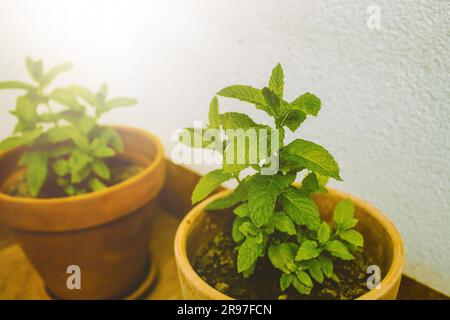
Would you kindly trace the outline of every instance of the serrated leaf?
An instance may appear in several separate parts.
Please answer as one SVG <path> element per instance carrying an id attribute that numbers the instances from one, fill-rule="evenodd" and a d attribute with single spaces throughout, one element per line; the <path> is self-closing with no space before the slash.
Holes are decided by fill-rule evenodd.
<path id="1" fill-rule="evenodd" d="M 210 104 L 209 111 L 209 116 L 208 114 L 209 122 L 209 126 L 210 128 L 219 129 L 220 127 L 219 107 L 218 100 L 216 96 L 215 95 Z"/>
<path id="2" fill-rule="evenodd" d="M 216 189 L 224 182 L 233 178 L 233 174 L 225 173 L 219 169 L 212 171 L 202 177 L 194 188 L 191 199 L 193 205 L 194 204 L 202 200 L 206 197 Z"/>
<path id="3" fill-rule="evenodd" d="M 333 219 L 337 224 L 341 224 L 345 222 L 348 218 L 349 219 L 353 218 L 355 209 L 353 203 L 350 199 L 346 199 L 339 201 L 335 207 L 333 213 Z"/>
<path id="4" fill-rule="evenodd" d="M 274 92 L 266 87 L 262 89 L 262 93 L 264 98 L 266 102 L 266 106 L 267 106 L 266 110 L 272 117 L 276 117 L 278 114 L 280 106 L 280 99 L 275 92 Z"/>
<path id="5" fill-rule="evenodd" d="M 67 160 L 63 159 L 59 159 L 55 161 L 54 161 L 51 166 L 52 166 L 53 172 L 55 172 L 57 176 L 62 177 L 68 174 L 70 170 L 69 164 Z"/>
<path id="6" fill-rule="evenodd" d="M 106 185 L 102 183 L 99 179 L 95 178 L 94 178 L 89 181 L 89 185 L 92 191 L 97 191 L 106 188 Z"/>
<path id="7" fill-rule="evenodd" d="M 33 123 L 36 121 L 37 111 L 37 105 L 33 102 L 30 100 L 28 96 L 21 96 L 17 98 L 16 108 L 12 113 L 20 119 L 20 121 L 24 122 L 26 124 Z"/>
<path id="8" fill-rule="evenodd" d="M 306 114 L 317 116 L 317 115 L 320 110 L 321 106 L 321 102 L 319 98 L 313 94 L 309 93 L 306 93 L 300 96 L 290 103 L 291 108 L 295 110 L 299 110 Z"/>
<path id="9" fill-rule="evenodd" d="M 269 222 L 272 217 L 278 195 L 281 194 L 286 187 L 293 183 L 295 176 L 291 175 L 287 176 L 281 175 L 263 176 L 265 175 L 257 175 L 252 180 L 248 192 L 248 207 L 250 211 L 250 216 L 253 222 L 256 226 L 260 227 Z"/>
<path id="10" fill-rule="evenodd" d="M 43 88 L 47 87 L 57 76 L 64 72 L 68 71 L 73 68 L 73 64 L 71 63 L 65 63 L 56 66 L 53 68 L 43 76 L 40 82 L 40 86 Z"/>
<path id="11" fill-rule="evenodd" d="M 313 283 L 309 275 L 304 271 L 297 271 L 296 274 L 297 277 L 300 282 L 306 286 L 310 288 L 314 287 L 313 286 Z"/>
<path id="12" fill-rule="evenodd" d="M 76 95 L 92 106 L 97 106 L 97 101 L 95 95 L 88 89 L 78 85 L 71 85 L 68 89 Z"/>
<path id="13" fill-rule="evenodd" d="M 296 277 L 293 282 L 292 284 L 295 289 L 301 294 L 305 295 L 309 295 L 311 291 L 311 287 L 309 287 L 305 285 Z"/>
<path id="14" fill-rule="evenodd" d="M 331 229 L 329 225 L 324 221 L 323 220 L 317 232 L 318 238 L 319 243 L 323 244 L 327 242 L 330 238 L 331 233 Z"/>
<path id="15" fill-rule="evenodd" d="M 269 259 L 274 267 L 282 271 L 287 274 L 289 274 L 297 269 L 296 267 L 294 258 L 298 247 L 296 243 L 286 242 L 284 243 L 271 245 L 268 249 L 268 255 Z"/>
<path id="16" fill-rule="evenodd" d="M 234 242 L 238 243 L 242 241 L 245 237 L 244 236 L 240 230 L 241 225 L 246 221 L 248 221 L 248 219 L 242 217 L 238 217 L 234 219 L 232 227 L 232 237 L 234 241 Z"/>
<path id="17" fill-rule="evenodd" d="M 327 176 L 331 177 L 337 180 L 341 180 L 339 173 L 339 168 L 336 162 L 329 152 L 321 146 L 309 141 L 298 139 L 292 142 L 282 149 L 280 156 L 295 162 L 311 171 Z"/>
<path id="18" fill-rule="evenodd" d="M 33 61 L 30 57 L 26 57 L 26 63 L 27 69 L 30 75 L 34 81 L 39 82 L 41 79 L 43 75 L 43 65 L 41 60 Z"/>
<path id="19" fill-rule="evenodd" d="M 104 146 L 106 147 L 101 147 L 95 150 L 94 151 L 94 155 L 97 157 L 102 158 L 106 158 L 115 156 L 116 154 L 115 150 L 109 147 Z"/>
<path id="20" fill-rule="evenodd" d="M 318 257 L 321 252 L 321 250 L 318 246 L 316 242 L 311 240 L 305 240 L 300 246 L 296 254 L 295 259 L 297 261 L 302 261 L 307 260 Z"/>
<path id="21" fill-rule="evenodd" d="M 239 203 L 239 202 L 247 200 L 248 196 L 248 189 L 250 184 L 249 182 L 252 177 L 246 177 L 236 188 L 234 191 L 224 198 L 220 198 L 214 201 L 207 205 L 206 210 L 215 210 L 226 209 L 231 207 Z"/>
<path id="22" fill-rule="evenodd" d="M 332 276 L 333 272 L 333 263 L 331 259 L 326 256 L 322 254 L 322 255 L 319 256 L 317 260 L 321 268 L 321 269 L 326 277 L 329 278 Z"/>
<path id="23" fill-rule="evenodd" d="M 27 168 L 27 181 L 30 193 L 32 197 L 37 197 L 47 177 L 48 165 L 48 161 L 47 154 L 43 152 L 31 152 L 29 156 L 27 163 L 28 167 Z"/>
<path id="24" fill-rule="evenodd" d="M 245 217 L 249 216 L 249 211 L 248 204 L 249 203 L 245 202 L 233 210 L 234 213 L 239 217 Z"/>
<path id="25" fill-rule="evenodd" d="M 285 291 L 286 290 L 290 287 L 293 282 L 295 278 L 295 275 L 293 274 L 289 274 L 283 273 L 280 278 L 280 287 L 281 291 Z"/>
<path id="26" fill-rule="evenodd" d="M 318 283 L 322 283 L 324 279 L 324 275 L 320 264 L 317 259 L 316 259 L 312 261 L 312 263 L 308 269 L 309 272 L 312 278 L 316 280 Z"/>
<path id="27" fill-rule="evenodd" d="M 220 122 L 224 130 L 231 129 L 243 129 L 243 130 L 261 127 L 261 125 L 260 125 L 255 122 L 247 115 L 242 113 L 234 112 L 227 112 L 225 113 L 224 113 L 219 116 Z"/>
<path id="28" fill-rule="evenodd" d="M 18 136 L 17 136 L 13 137 L 9 137 L 5 139 L 0 142 L 0 152 L 12 149 L 20 146 L 26 143 L 23 138 Z"/>
<path id="29" fill-rule="evenodd" d="M 108 167 L 105 163 L 105 162 L 99 159 L 95 159 L 92 164 L 92 169 L 95 174 L 101 178 L 105 180 L 109 180 L 111 176 L 110 171 Z"/>
<path id="30" fill-rule="evenodd" d="M 238 250 L 237 265 L 238 269 L 238 273 L 244 272 L 252 267 L 262 253 L 263 247 L 262 243 L 255 237 L 247 237 L 244 241 Z"/>
<path id="31" fill-rule="evenodd" d="M 56 88 L 50 93 L 49 98 L 55 101 L 76 111 L 80 111 L 84 110 L 84 107 L 79 103 L 75 94 L 71 91 L 67 89 L 60 88 Z"/>
<path id="32" fill-rule="evenodd" d="M 281 64 L 278 63 L 273 69 L 271 75 L 268 86 L 269 86 L 269 90 L 270 89 L 281 99 L 283 98 L 284 84 L 284 75 L 283 70 Z"/>
<path id="33" fill-rule="evenodd" d="M 354 259 L 354 257 L 349 251 L 345 245 L 341 241 L 337 240 L 333 240 L 329 242 L 325 248 L 328 252 L 329 252 L 334 256 L 340 258 L 344 260 L 349 260 Z"/>
<path id="34" fill-rule="evenodd" d="M 63 126 L 61 127 L 54 127 L 47 130 L 46 134 L 47 138 L 50 143 L 59 143 L 65 141 L 70 140 L 76 131 L 73 126 Z"/>
<path id="35" fill-rule="evenodd" d="M 23 82 L 17 81 L 3 81 L 5 82 L 0 82 L 0 89 L 15 89 L 26 90 L 30 90 L 34 88 L 32 85 Z"/>
<path id="36" fill-rule="evenodd" d="M 263 96 L 260 90 L 250 86 L 244 85 L 233 85 L 220 90 L 217 94 L 220 96 L 224 97 L 237 99 L 242 101 L 251 103 L 257 105 L 264 105 L 265 101 Z"/>
<path id="37" fill-rule="evenodd" d="M 257 227 L 250 221 L 244 221 L 239 228 L 239 230 L 243 235 L 247 237 L 251 236 L 256 237 L 260 233 Z"/>
<path id="38" fill-rule="evenodd" d="M 346 230 L 344 231 L 340 231 L 338 234 L 339 237 L 344 240 L 355 246 L 360 247 L 362 247 L 364 244 L 364 239 L 362 235 L 362 234 L 355 230 Z"/>
<path id="39" fill-rule="evenodd" d="M 138 101 L 136 99 L 124 97 L 119 97 L 111 99 L 107 102 L 106 103 L 105 109 L 102 110 L 103 112 L 108 111 L 114 108 L 121 107 L 127 107 L 136 105 Z"/>
<path id="40" fill-rule="evenodd" d="M 292 187 L 286 190 L 281 196 L 281 203 L 285 211 L 290 218 L 298 225 L 303 225 L 307 226 L 311 230 L 317 230 L 320 224 L 320 217 L 318 209 L 314 201 L 310 199 L 307 195 L 300 191 Z"/>
<path id="41" fill-rule="evenodd" d="M 287 233 L 289 235 L 294 235 L 296 234 L 296 230 L 295 225 L 291 218 L 288 216 L 283 212 L 275 212 L 272 217 L 271 224 L 273 224 L 275 228 L 281 232 Z"/>

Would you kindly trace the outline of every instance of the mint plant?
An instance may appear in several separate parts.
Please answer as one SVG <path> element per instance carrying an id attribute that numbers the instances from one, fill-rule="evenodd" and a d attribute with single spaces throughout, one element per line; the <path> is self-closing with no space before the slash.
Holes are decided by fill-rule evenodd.
<path id="1" fill-rule="evenodd" d="M 224 132 L 219 141 L 211 139 L 205 135 L 183 142 L 195 148 L 209 148 L 213 145 L 224 146 L 224 155 L 229 148 L 233 148 L 245 154 L 244 161 L 237 163 L 225 158 L 221 169 L 212 171 L 201 178 L 192 193 L 192 204 L 198 203 L 226 181 L 236 179 L 238 183 L 236 189 L 227 196 L 214 201 L 207 206 L 207 210 L 215 210 L 233 208 L 235 218 L 232 227 L 232 237 L 237 245 L 237 271 L 245 277 L 251 276 L 259 259 L 266 255 L 274 267 L 280 271 L 280 287 L 282 292 L 292 286 L 301 294 L 308 295 L 316 282 L 321 283 L 327 278 L 340 281 L 333 271 L 333 264 L 337 259 L 347 260 L 354 259 L 353 253 L 362 247 L 364 241 L 362 235 L 354 229 L 358 221 L 354 217 L 354 207 L 350 199 L 339 202 L 334 209 L 332 224 L 322 221 L 317 206 L 310 196 L 319 192 L 326 192 L 325 186 L 329 178 L 341 180 L 337 163 L 327 150 L 315 143 L 298 138 L 286 145 L 284 139 L 286 128 L 294 133 L 308 116 L 317 116 L 321 106 L 320 99 L 310 93 L 303 94 L 289 103 L 283 98 L 284 76 L 282 68 L 279 63 L 272 71 L 267 87 L 260 89 L 244 85 L 233 85 L 220 90 L 217 94 L 223 97 L 236 99 L 253 104 L 258 109 L 265 111 L 274 121 L 274 128 L 258 124 L 245 114 L 234 112 L 219 113 L 218 100 L 215 96 L 210 105 L 208 129 L 219 129 Z M 227 129 L 279 129 L 279 148 L 268 150 L 269 157 L 277 156 L 280 165 L 278 171 L 271 175 L 261 174 L 266 162 L 250 163 L 248 155 L 252 144 L 236 145 L 233 137 L 229 137 Z M 293 187 L 293 183 L 300 171 L 307 172 L 300 187 Z M 241 178 L 241 171 L 250 167 L 254 169 L 253 173 Z M 193 128 L 186 129 L 192 138 L 199 132 Z"/>
<path id="2" fill-rule="evenodd" d="M 123 150 L 123 143 L 121 138 L 113 128 L 101 126 L 97 123 L 102 115 L 115 108 L 135 105 L 138 102 L 134 99 L 123 97 L 108 99 L 108 87 L 105 82 L 96 94 L 79 85 L 72 85 L 68 87 L 56 87 L 49 91 L 49 86 L 56 77 L 72 68 L 72 63 L 61 64 L 44 73 L 42 60 L 37 61 L 27 58 L 26 63 L 27 69 L 34 83 L 30 84 L 18 81 L 0 82 L 0 89 L 12 89 L 23 91 L 16 101 L 16 108 L 11 112 L 18 120 L 12 135 L 0 142 L 0 152 L 22 146 L 28 147 L 19 160 L 19 165 L 27 167 L 26 179 L 29 197 L 39 197 L 45 183 L 53 181 L 64 193 L 71 196 L 105 188 L 111 178 L 111 171 L 105 160 L 114 157 Z"/>

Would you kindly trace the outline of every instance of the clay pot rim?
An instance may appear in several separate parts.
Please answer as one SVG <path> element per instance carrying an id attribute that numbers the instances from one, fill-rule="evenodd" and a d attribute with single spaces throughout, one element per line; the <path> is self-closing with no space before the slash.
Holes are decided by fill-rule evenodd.
<path id="1" fill-rule="evenodd" d="M 154 159 L 145 169 L 133 176 L 125 180 L 103 189 L 83 194 L 73 196 L 46 198 L 33 198 L 12 196 L 2 192 L 0 192 L 0 201 L 6 201 L 20 204 L 21 203 L 31 204 L 52 205 L 64 203 L 75 203 L 99 197 L 107 193 L 121 190 L 132 187 L 136 182 L 152 174 L 152 172 L 156 170 L 164 160 L 163 147 L 158 138 L 154 135 L 143 129 L 121 125 L 108 125 L 108 127 L 129 132 L 131 131 L 147 137 L 155 147 L 156 150 Z M 10 153 L 16 152 L 18 148 L 0 152 L 0 159 Z"/>
<path id="2" fill-rule="evenodd" d="M 397 281 L 401 276 L 404 262 L 403 242 L 399 233 L 391 220 L 377 209 L 363 200 L 345 192 L 330 188 L 327 188 L 328 192 L 336 195 L 341 198 L 349 198 L 354 202 L 355 206 L 361 207 L 365 212 L 373 217 L 380 222 L 391 239 L 393 244 L 392 262 L 388 272 L 382 280 L 380 289 L 373 289 L 355 299 L 358 300 L 373 300 L 380 299 L 384 293 L 389 291 L 396 285 Z M 183 219 L 178 228 L 175 236 L 174 245 L 175 257 L 178 267 L 190 283 L 195 283 L 200 292 L 207 296 L 212 296 L 219 300 L 234 300 L 234 298 L 226 295 L 212 287 L 206 282 L 196 273 L 187 256 L 187 240 L 186 236 L 194 224 L 202 214 L 205 214 L 205 208 L 208 204 L 217 199 L 223 197 L 232 192 L 232 190 L 225 190 L 207 198 L 195 206 Z"/>

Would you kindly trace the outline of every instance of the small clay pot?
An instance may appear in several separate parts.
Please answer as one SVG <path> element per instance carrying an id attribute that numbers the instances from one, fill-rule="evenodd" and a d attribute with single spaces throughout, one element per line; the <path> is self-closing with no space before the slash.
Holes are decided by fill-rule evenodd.
<path id="1" fill-rule="evenodd" d="M 152 209 L 152 202 L 163 185 L 165 174 L 165 163 L 162 146 L 156 137 L 142 130 L 124 127 L 114 127 L 124 140 L 124 158 L 146 168 L 131 178 L 100 191 L 70 197 L 38 199 L 11 196 L 0 192 L 0 222 L 12 230 L 23 250 L 44 281 L 47 291 L 53 298 L 70 299 L 117 299 L 130 295 L 146 277 L 150 265 L 148 246 Z M 17 161 L 25 149 L 19 148 L 0 154 L 0 191 L 4 191 L 13 183 L 17 182 L 18 172 Z M 67 268 L 72 265 L 80 266 L 81 275 L 81 289 L 69 289 L 66 282 L 72 273 L 67 273 Z"/>
<path id="2" fill-rule="evenodd" d="M 359 221 L 357 228 L 363 235 L 365 239 L 364 251 L 374 257 L 378 264 L 384 277 L 381 282 L 381 289 L 372 289 L 357 299 L 366 300 L 395 299 L 399 288 L 404 261 L 403 252 L 403 244 L 399 233 L 391 221 L 378 210 L 364 201 L 349 194 L 328 188 L 329 192 L 315 195 L 314 199 L 324 220 L 330 222 L 334 206 L 342 199 L 351 199 L 356 207 L 355 216 Z M 176 260 L 183 297 L 187 299 L 216 299 L 225 300 L 233 298 L 218 291 L 203 280 L 192 267 L 192 262 L 195 257 L 219 232 L 232 223 L 233 215 L 230 211 L 216 212 L 206 212 L 205 208 L 208 204 L 216 199 L 226 196 L 230 191 L 226 190 L 208 198 L 193 208 L 185 217 L 180 224 L 176 234 L 174 246 Z"/>

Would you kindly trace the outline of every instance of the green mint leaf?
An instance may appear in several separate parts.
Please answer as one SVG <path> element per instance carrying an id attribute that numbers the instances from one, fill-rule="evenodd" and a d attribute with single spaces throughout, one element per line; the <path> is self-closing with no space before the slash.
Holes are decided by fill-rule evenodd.
<path id="1" fill-rule="evenodd" d="M 321 252 L 321 250 L 318 246 L 316 242 L 311 240 L 307 240 L 302 243 L 297 252 L 295 258 L 296 261 L 300 261 L 307 260 L 318 257 Z"/>
<path id="2" fill-rule="evenodd" d="M 71 91 L 67 89 L 57 88 L 52 91 L 52 93 L 50 93 L 49 98 L 57 102 L 74 110 L 75 111 L 84 111 L 84 107 L 79 103 L 75 94 Z"/>
<path id="3" fill-rule="evenodd" d="M 282 193 L 284 189 L 294 182 L 295 176 L 291 175 L 287 176 L 279 175 L 274 175 L 270 176 L 266 175 L 257 175 L 252 179 L 250 187 L 248 191 L 248 207 L 250 211 L 250 216 L 253 222 L 256 226 L 260 227 L 269 222 L 272 217 L 278 195 Z"/>
<path id="4" fill-rule="evenodd" d="M 279 63 L 273 68 L 271 75 L 268 86 L 270 90 L 271 90 L 281 99 L 283 98 L 284 84 L 284 75 L 282 67 Z"/>
<path id="5" fill-rule="evenodd" d="M 293 282 L 292 285 L 299 293 L 305 295 L 309 295 L 311 291 L 311 287 L 309 287 L 305 285 L 296 277 Z"/>
<path id="6" fill-rule="evenodd" d="M 69 90 L 77 96 L 79 97 L 92 106 L 97 107 L 97 101 L 95 95 L 88 89 L 78 85 L 73 85 L 68 88 L 68 90 Z"/>
<path id="7" fill-rule="evenodd" d="M 288 216 L 283 212 L 275 212 L 272 217 L 271 223 L 275 228 L 281 232 L 287 233 L 289 235 L 294 235 L 296 234 L 296 230 L 295 225 L 291 218 Z"/>
<path id="8" fill-rule="evenodd" d="M 242 241 L 245 238 L 243 233 L 240 230 L 241 225 L 245 222 L 249 220 L 248 219 L 243 217 L 238 217 L 234 219 L 232 227 L 232 237 L 234 241 L 234 242 L 238 243 Z"/>
<path id="9" fill-rule="evenodd" d="M 268 255 L 269 259 L 274 267 L 280 270 L 284 273 L 289 274 L 295 271 L 297 267 L 294 259 L 298 246 L 294 243 L 288 242 L 284 242 L 286 243 L 277 244 L 269 246 L 268 251 Z"/>
<path id="10" fill-rule="evenodd" d="M 314 259 L 311 264 L 308 270 L 312 278 L 316 280 L 319 283 L 323 283 L 324 277 L 324 275 L 320 264 L 317 259 Z"/>
<path id="11" fill-rule="evenodd" d="M 110 180 L 111 175 L 108 167 L 105 162 L 99 159 L 95 159 L 92 164 L 92 169 L 95 174 L 99 177 L 105 180 Z"/>
<path id="12" fill-rule="evenodd" d="M 249 216 L 249 211 L 248 204 L 249 203 L 245 202 L 233 210 L 234 213 L 239 217 L 245 217 Z"/>
<path id="13" fill-rule="evenodd" d="M 121 107 L 127 107 L 136 105 L 138 102 L 136 99 L 124 97 L 118 97 L 112 99 L 107 102 L 104 110 L 101 111 L 103 112 L 108 111 L 114 108 Z"/>
<path id="14" fill-rule="evenodd" d="M 260 90 L 246 85 L 233 85 L 220 90 L 217 94 L 220 96 L 224 97 L 237 99 L 242 101 L 251 103 L 257 105 L 265 105 L 265 100 Z"/>
<path id="15" fill-rule="evenodd" d="M 263 245 L 257 237 L 247 237 L 244 241 L 238 250 L 237 265 L 238 269 L 238 273 L 241 273 L 251 268 L 257 260 L 262 253 L 263 249 Z"/>
<path id="16" fill-rule="evenodd" d="M 106 185 L 102 183 L 99 179 L 95 178 L 94 178 L 89 181 L 89 185 L 92 191 L 97 191 L 106 188 Z"/>
<path id="17" fill-rule="evenodd" d="M 239 230 L 244 236 L 249 237 L 249 236 L 254 237 L 258 236 L 259 232 L 260 233 L 257 227 L 250 221 L 245 221 L 240 225 Z"/>
<path id="18" fill-rule="evenodd" d="M 123 152 L 124 148 L 124 144 L 122 139 L 115 129 L 108 127 L 102 127 L 100 129 L 98 137 L 103 144 L 104 145 L 108 145 L 112 146 L 115 150 L 119 152 Z"/>
<path id="19" fill-rule="evenodd" d="M 297 277 L 300 282 L 306 286 L 310 288 L 314 287 L 313 286 L 313 283 L 309 275 L 304 271 L 297 271 L 296 274 Z"/>
<path id="20" fill-rule="evenodd" d="M 37 113 L 37 105 L 33 102 L 30 100 L 28 96 L 21 96 L 17 98 L 16 108 L 12 113 L 20 119 L 20 121 L 26 124 L 34 123 L 36 121 Z"/>
<path id="21" fill-rule="evenodd" d="M 309 229 L 314 231 L 319 227 L 320 223 L 320 217 L 318 209 L 314 201 L 310 199 L 307 195 L 300 191 L 292 187 L 288 189 L 282 194 L 281 199 L 281 203 L 285 211 L 290 218 L 298 225 L 305 225 Z"/>
<path id="22" fill-rule="evenodd" d="M 316 96 L 310 93 L 306 93 L 300 96 L 290 103 L 291 108 L 295 110 L 299 110 L 306 114 L 317 116 L 318 112 L 319 112 L 321 107 L 321 103 L 320 99 Z"/>
<path id="23" fill-rule="evenodd" d="M 350 199 L 346 199 L 338 202 L 334 209 L 333 214 L 333 219 L 336 223 L 337 224 L 341 224 L 345 222 L 347 220 L 353 218 L 355 209 L 353 203 Z"/>
<path id="24" fill-rule="evenodd" d="M 42 77 L 40 81 L 40 86 L 43 88 L 47 87 L 57 76 L 64 72 L 68 71 L 73 68 L 73 64 L 71 63 L 65 63 L 56 66 L 53 68 Z"/>
<path id="25" fill-rule="evenodd" d="M 262 93 L 266 102 L 266 110 L 272 117 L 276 117 L 279 111 L 280 105 L 280 99 L 275 92 L 274 92 L 266 87 L 262 89 Z"/>
<path id="26" fill-rule="evenodd" d="M 318 238 L 317 238 L 320 244 L 324 244 L 325 243 L 330 239 L 331 233 L 331 229 L 329 225 L 324 221 L 323 220 L 317 232 Z"/>
<path id="27" fill-rule="evenodd" d="M 240 184 L 236 188 L 234 191 L 224 198 L 220 198 L 214 201 L 207 205 L 206 210 L 217 210 L 226 209 L 231 207 L 239 203 L 239 202 L 247 200 L 248 196 L 248 190 L 252 177 L 250 176 L 242 180 Z"/>
<path id="28" fill-rule="evenodd" d="M 202 200 L 206 197 L 216 189 L 224 182 L 233 178 L 233 174 L 225 173 L 219 169 L 212 171 L 202 177 L 194 188 L 191 199 L 193 205 L 194 204 Z"/>
<path id="29" fill-rule="evenodd" d="M 302 181 L 302 190 L 309 194 L 313 194 L 319 192 L 326 192 L 325 184 L 326 184 L 328 177 L 325 177 L 316 173 L 312 172 L 311 171 Z"/>
<path id="30" fill-rule="evenodd" d="M 327 278 L 330 278 L 332 276 L 333 272 L 333 264 L 332 260 L 325 255 L 323 254 L 321 254 L 318 258 L 317 260 L 324 274 Z"/>
<path id="31" fill-rule="evenodd" d="M 41 60 L 35 61 L 34 61 L 29 57 L 26 58 L 26 63 L 27 69 L 30 75 L 35 82 L 40 82 L 41 79 L 43 75 L 43 65 Z"/>
<path id="32" fill-rule="evenodd" d="M 338 240 L 332 240 L 326 245 L 325 249 L 329 252 L 334 256 L 340 258 L 344 260 L 349 260 L 354 259 L 354 257 L 349 251 L 345 245 L 345 244 Z"/>
<path id="33" fill-rule="evenodd" d="M 364 244 L 364 239 L 362 235 L 362 234 L 355 230 L 346 230 L 344 231 L 340 231 L 338 234 L 339 237 L 344 240 L 355 246 L 360 247 L 362 247 Z"/>
<path id="34" fill-rule="evenodd" d="M 63 177 L 68 174 L 70 170 L 69 163 L 67 160 L 63 159 L 59 159 L 55 161 L 51 164 L 53 171 L 57 176 L 62 177 Z"/>
<path id="35" fill-rule="evenodd" d="M 23 137 L 16 136 L 14 137 L 9 137 L 5 139 L 0 142 L 0 152 L 1 152 L 15 148 L 25 144 Z"/>
<path id="36" fill-rule="evenodd" d="M 231 129 L 241 129 L 245 130 L 249 129 L 262 127 L 262 125 L 260 125 L 255 122 L 247 115 L 242 113 L 234 112 L 227 112 L 220 115 L 220 122 L 224 130 Z"/>
<path id="37" fill-rule="evenodd" d="M 280 287 L 281 291 L 285 291 L 286 290 L 290 287 L 294 280 L 296 278 L 294 274 L 289 274 L 283 273 L 280 278 Z"/>
<path id="38" fill-rule="evenodd" d="M 339 173 L 339 168 L 336 162 L 329 152 L 321 146 L 309 141 L 298 139 L 292 142 L 282 149 L 281 153 L 281 157 L 297 162 L 297 164 L 302 166 L 311 171 L 327 176 L 331 177 L 337 180 L 341 180 Z"/>
<path id="39" fill-rule="evenodd" d="M 31 90 L 35 88 L 31 85 L 23 82 L 17 81 L 6 81 L 4 82 L 0 82 L 0 89 L 14 89 L 27 90 Z"/>
<path id="40" fill-rule="evenodd" d="M 72 136 L 75 134 L 76 130 L 74 127 L 70 126 L 63 126 L 61 127 L 54 127 L 49 129 L 46 133 L 47 138 L 50 143 L 58 143 L 72 139 Z"/>
<path id="41" fill-rule="evenodd" d="M 115 156 L 116 154 L 115 150 L 109 147 L 103 146 L 105 147 L 100 147 L 94 151 L 94 155 L 97 157 L 102 158 L 106 158 Z"/>
<path id="42" fill-rule="evenodd" d="M 48 166 L 48 161 L 47 154 L 43 152 L 33 152 L 29 154 L 27 164 L 28 164 L 27 173 L 27 180 L 30 193 L 32 197 L 37 197 L 45 181 L 47 176 Z"/>
<path id="43" fill-rule="evenodd" d="M 279 124 L 280 127 L 285 126 L 289 128 L 292 132 L 296 131 L 300 126 L 306 119 L 306 114 L 300 111 L 296 110 L 291 110 L 285 113 L 280 117 Z"/>
<path id="44" fill-rule="evenodd" d="M 107 96 L 108 96 L 109 88 L 107 83 L 103 83 L 103 84 L 100 89 L 97 93 L 96 96 L 97 106 L 100 108 L 104 108 Z"/>
<path id="45" fill-rule="evenodd" d="M 218 100 L 216 96 L 215 95 L 210 104 L 209 113 L 209 126 L 210 128 L 219 129 L 220 127 L 219 107 Z"/>

